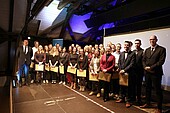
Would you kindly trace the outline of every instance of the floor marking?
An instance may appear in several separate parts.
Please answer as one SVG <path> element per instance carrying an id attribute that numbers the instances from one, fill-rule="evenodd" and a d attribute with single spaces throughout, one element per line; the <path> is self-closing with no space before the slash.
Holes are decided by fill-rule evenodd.
<path id="1" fill-rule="evenodd" d="M 60 102 L 64 100 L 62 99 L 57 99 L 56 102 Z"/>
<path id="2" fill-rule="evenodd" d="M 66 85 L 64 86 L 78 94 L 79 95 L 83 97 L 88 101 L 90 101 L 100 107 L 110 112 L 111 113 L 115 113 L 115 112 L 111 110 L 100 104 L 89 98 L 79 92 L 75 90 L 71 89 L 70 88 L 70 87 Z"/>
<path id="3" fill-rule="evenodd" d="M 72 97 L 64 99 L 65 100 L 71 100 L 77 97 Z"/>
<path id="4" fill-rule="evenodd" d="M 55 105 L 55 101 L 46 101 L 44 104 L 47 106 Z"/>
<path id="5" fill-rule="evenodd" d="M 50 96 L 52 100 L 55 101 L 53 97 L 47 93 L 49 92 L 45 91 L 46 90 L 42 88 L 42 86 L 40 87 L 48 94 L 46 95 L 49 95 L 49 98 Z M 59 102 L 56 103 L 63 112 L 66 113 L 66 111 L 57 103 Z M 55 104 L 55 103 L 54 102 L 54 104 Z"/>

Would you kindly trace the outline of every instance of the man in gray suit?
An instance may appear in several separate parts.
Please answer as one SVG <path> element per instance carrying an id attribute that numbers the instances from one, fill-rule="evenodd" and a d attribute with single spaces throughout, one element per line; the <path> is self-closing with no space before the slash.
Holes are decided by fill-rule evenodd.
<path id="1" fill-rule="evenodd" d="M 28 77 L 29 67 L 31 62 L 32 52 L 32 48 L 28 46 L 28 39 L 24 38 L 23 41 L 23 45 L 17 48 L 16 55 L 16 56 L 18 59 L 18 67 L 19 75 L 18 80 L 21 86 L 21 80 L 20 80 L 22 75 L 24 74 L 24 75 L 26 79 L 26 84 L 28 84 Z"/>
<path id="2" fill-rule="evenodd" d="M 151 94 L 152 84 L 156 91 L 157 103 L 157 108 L 156 113 L 161 113 L 162 111 L 162 104 L 163 96 L 161 87 L 161 83 L 163 72 L 162 65 L 164 64 L 166 56 L 166 49 L 163 47 L 158 45 L 157 42 L 158 40 L 156 36 L 154 35 L 153 34 L 150 38 L 150 47 L 147 48 L 144 53 L 143 58 L 143 66 L 145 71 L 146 85 L 146 104 L 145 104 L 142 106 L 139 107 L 144 108 L 149 107 L 151 99 Z"/>

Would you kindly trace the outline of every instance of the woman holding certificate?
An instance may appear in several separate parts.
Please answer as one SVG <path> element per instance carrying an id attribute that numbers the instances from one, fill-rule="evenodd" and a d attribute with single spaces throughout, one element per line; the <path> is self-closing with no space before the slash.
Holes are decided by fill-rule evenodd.
<path id="1" fill-rule="evenodd" d="M 76 47 L 74 47 L 72 52 L 69 56 L 69 65 L 71 66 L 68 66 L 67 72 L 69 72 L 71 76 L 71 84 L 70 88 L 73 89 L 71 88 L 76 89 L 76 71 L 77 63 L 78 55 L 76 53 L 76 49 L 77 51 Z"/>
<path id="2" fill-rule="evenodd" d="M 111 53 L 111 49 L 108 45 L 108 47 L 106 47 L 106 54 L 102 55 L 100 62 L 100 67 L 102 72 L 101 72 L 103 76 L 104 74 L 104 78 L 106 78 L 104 81 L 104 92 L 103 99 L 105 103 L 109 98 L 109 90 L 111 75 L 113 73 L 113 69 L 115 65 L 115 58 Z"/>
<path id="3" fill-rule="evenodd" d="M 49 66 L 49 58 L 50 54 L 49 53 L 49 49 L 47 45 L 44 46 L 44 51 L 46 55 L 45 69 L 45 75 L 44 73 L 43 83 L 48 83 L 48 82 L 50 79 Z"/>
<path id="4" fill-rule="evenodd" d="M 69 57 L 68 53 L 66 53 L 66 49 L 65 46 L 60 54 L 59 61 L 60 65 L 59 66 L 60 76 L 60 80 L 59 84 L 62 84 L 62 82 L 64 86 L 66 83 L 66 75 L 67 67 L 68 63 L 67 65 L 68 61 L 68 57 Z"/>
<path id="5" fill-rule="evenodd" d="M 56 82 L 58 74 L 58 69 L 59 57 L 59 53 L 56 47 L 57 46 L 54 46 L 51 51 L 50 53 L 49 60 L 51 74 L 52 82 L 52 84 L 56 84 Z"/>
<path id="6" fill-rule="evenodd" d="M 85 89 L 85 83 L 86 71 L 88 64 L 88 58 L 84 53 L 83 49 L 80 49 L 79 51 L 79 55 L 77 63 L 77 69 L 78 67 L 77 74 L 78 78 L 79 76 L 79 81 L 80 87 L 79 91 L 84 91 Z"/>
<path id="7" fill-rule="evenodd" d="M 42 45 L 39 45 L 38 50 L 35 54 L 34 57 L 36 63 L 35 66 L 35 71 L 37 71 L 36 77 L 36 81 L 37 83 L 41 83 L 42 81 L 44 69 L 44 64 L 46 61 L 46 55 L 43 49 Z"/>
<path id="8" fill-rule="evenodd" d="M 89 94 L 90 96 L 94 94 L 97 94 L 97 97 L 100 97 L 100 93 L 99 88 L 100 90 L 99 85 L 98 76 L 100 69 L 100 62 L 99 51 L 97 48 L 94 53 L 94 57 L 92 58 L 89 67 L 90 65 L 90 69 L 89 80 L 92 81 L 92 90 Z"/>

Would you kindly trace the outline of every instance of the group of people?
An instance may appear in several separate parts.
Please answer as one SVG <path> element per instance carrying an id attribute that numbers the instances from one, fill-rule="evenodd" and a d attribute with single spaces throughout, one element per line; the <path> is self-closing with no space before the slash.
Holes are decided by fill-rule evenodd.
<path id="1" fill-rule="evenodd" d="M 26 82 L 28 85 L 28 72 L 31 76 L 31 83 L 41 83 L 41 79 L 43 83 L 49 83 L 49 81 L 54 84 L 58 82 L 60 84 L 69 84 L 71 89 L 76 89 L 76 87 L 79 87 L 79 91 L 85 91 L 86 88 L 92 91 L 89 94 L 90 96 L 96 94 L 97 98 L 101 96 L 101 89 L 104 89 L 103 99 L 105 103 L 113 95 L 117 103 L 125 102 L 126 107 L 129 108 L 132 104 L 132 102 L 137 102 L 141 108 L 146 108 L 150 106 L 152 85 L 156 91 L 157 99 L 157 112 L 161 113 L 163 96 L 161 87 L 161 83 L 163 72 L 162 65 L 164 64 L 166 56 L 166 49 L 163 47 L 157 44 L 158 39 L 156 35 L 152 35 L 149 40 L 151 45 L 145 50 L 141 48 L 141 40 L 137 38 L 134 42 L 135 46 L 135 50 L 131 50 L 133 45 L 132 41 L 125 41 L 123 47 L 124 45 L 124 51 L 121 51 L 121 43 L 114 44 L 110 41 L 104 49 L 103 43 L 99 45 L 95 44 L 94 46 L 90 45 L 86 46 L 83 48 L 77 44 L 71 44 L 68 49 L 68 52 L 65 47 L 61 47 L 58 43 L 54 46 L 51 44 L 43 46 L 37 41 L 34 42 L 34 47 L 29 47 L 27 39 L 23 41 L 23 45 L 18 48 L 16 54 L 18 58 L 18 63 L 19 75 L 18 80 L 20 84 L 22 74 L 26 75 L 25 76 Z M 141 105 L 141 90 L 143 78 L 145 75 L 146 89 L 146 103 L 143 105 Z M 128 80 L 128 85 L 124 85 L 120 84 L 120 76 L 124 77 L 124 76 L 128 75 L 127 82 Z M 104 75 L 104 76 L 108 74 L 112 76 L 107 80 L 103 80 L 100 75 L 101 71 Z M 41 70 L 37 70 L 41 67 L 42 66 Z M 68 72 L 68 69 L 73 70 Z"/>

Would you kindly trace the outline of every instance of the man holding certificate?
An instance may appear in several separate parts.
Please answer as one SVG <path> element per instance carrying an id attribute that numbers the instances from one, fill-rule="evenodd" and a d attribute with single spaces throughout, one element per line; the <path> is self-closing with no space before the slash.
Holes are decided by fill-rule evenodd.
<path id="1" fill-rule="evenodd" d="M 125 41 L 124 44 L 124 49 L 125 51 L 120 53 L 118 64 L 118 67 L 120 71 L 119 73 L 120 75 L 119 81 L 120 87 L 120 99 L 116 101 L 117 103 L 124 102 L 125 100 L 126 104 L 126 106 L 128 109 L 131 105 L 130 101 L 131 101 L 133 95 L 132 94 L 134 85 L 133 82 L 134 84 L 133 77 L 133 69 L 135 62 L 135 53 L 130 50 L 130 45 L 129 41 Z M 124 79 L 126 80 L 121 80 Z M 127 83 L 124 83 L 125 82 Z"/>

